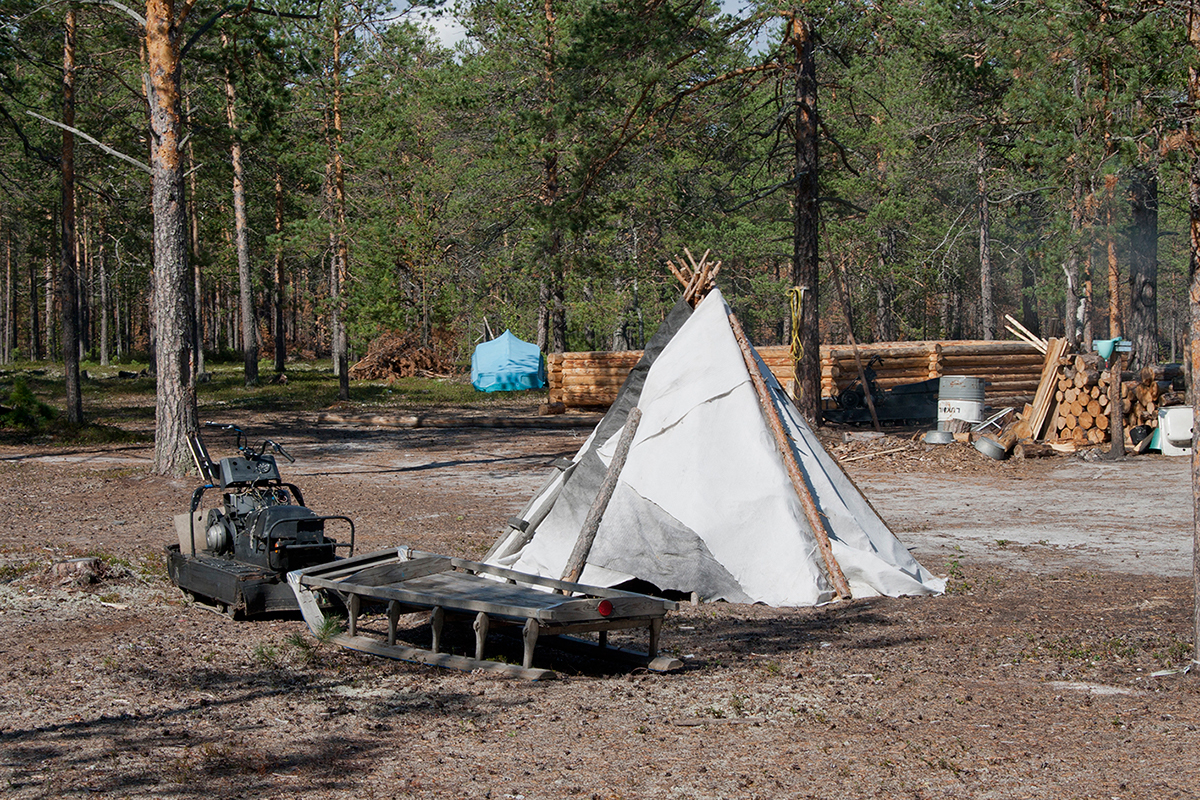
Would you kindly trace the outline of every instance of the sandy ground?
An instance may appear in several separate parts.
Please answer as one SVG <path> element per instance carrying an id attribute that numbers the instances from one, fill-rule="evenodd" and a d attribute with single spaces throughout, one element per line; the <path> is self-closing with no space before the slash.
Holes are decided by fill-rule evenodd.
<path id="1" fill-rule="evenodd" d="M 1035 472 L 999 469 L 992 474 L 861 474 L 860 486 L 906 543 L 945 559 L 957 556 L 1016 569 L 1093 569 L 1176 577 L 1191 576 L 1192 560 L 1190 459 L 1149 455 L 1118 462 L 1054 459 L 1052 464 Z M 1025 555 L 1035 549 L 1039 551 L 1036 562 Z"/>
<path id="2" fill-rule="evenodd" d="M 900 536 L 927 567 L 950 578 L 944 597 L 855 600 L 811 610 L 723 604 L 683 607 L 669 616 L 662 644 L 688 666 L 676 675 L 650 675 L 545 653 L 561 680 L 538 684 L 385 661 L 319 645 L 293 617 L 238 623 L 187 602 L 165 579 L 161 548 L 171 540 L 170 517 L 185 506 L 194 482 L 150 477 L 146 448 L 91 450 L 0 448 L 0 503 L 8 512 L 0 549 L 0 784 L 11 797 L 263 797 L 696 798 L 807 797 L 988 798 L 1195 797 L 1200 786 L 1200 684 L 1181 670 L 1191 655 L 1190 513 L 1187 462 L 1152 455 L 1114 464 L 1069 457 L 1000 464 L 960 447 L 869 456 L 899 443 L 829 444 Z M 542 480 L 548 463 L 577 450 L 590 426 L 569 430 L 428 429 L 396 430 L 330 426 L 303 417 L 256 420 L 255 433 L 283 442 L 298 462 L 285 476 L 303 487 L 312 508 L 354 516 L 363 547 L 405 544 L 452 555 L 479 556 Z M 100 555 L 107 569 L 98 583 L 82 585 L 49 577 L 50 562 L 85 553 Z M 410 640 L 422 645 L 429 629 L 415 621 Z"/>

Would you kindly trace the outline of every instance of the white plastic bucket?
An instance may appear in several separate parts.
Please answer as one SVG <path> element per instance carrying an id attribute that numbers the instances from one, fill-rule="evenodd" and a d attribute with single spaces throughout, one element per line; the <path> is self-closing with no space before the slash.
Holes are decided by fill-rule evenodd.
<path id="1" fill-rule="evenodd" d="M 937 410 L 938 430 L 948 430 L 951 419 L 976 424 L 983 421 L 985 382 L 983 378 L 968 376 L 942 376 L 939 381 L 939 392 Z"/>

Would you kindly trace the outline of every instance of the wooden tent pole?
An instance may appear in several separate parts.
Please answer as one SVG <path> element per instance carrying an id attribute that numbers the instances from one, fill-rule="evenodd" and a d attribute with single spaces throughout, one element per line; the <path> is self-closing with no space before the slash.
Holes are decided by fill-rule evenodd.
<path id="1" fill-rule="evenodd" d="M 850 600 L 852 594 L 847 581 L 832 551 L 832 547 L 822 519 L 796 459 L 791 443 L 751 348 L 750 344 L 735 314 L 730 310 L 728 317 L 764 414 L 773 432 L 777 446 L 784 460 L 787 471 L 813 533 L 830 579 L 839 597 Z"/>
<path id="2" fill-rule="evenodd" d="M 578 582 L 586 563 L 604 513 L 612 496 L 642 415 L 641 410 L 635 406 L 629 413 L 614 454 L 599 490 L 562 574 L 562 580 L 574 583 Z"/>

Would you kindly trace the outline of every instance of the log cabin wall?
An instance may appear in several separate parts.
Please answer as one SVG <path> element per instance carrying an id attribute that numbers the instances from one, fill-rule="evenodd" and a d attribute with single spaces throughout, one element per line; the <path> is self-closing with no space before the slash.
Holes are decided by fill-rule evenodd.
<path id="1" fill-rule="evenodd" d="M 985 398 L 990 405 L 1020 405 L 1032 398 L 1038 387 L 1044 358 L 1031 344 L 1011 341 L 924 341 L 860 345 L 858 349 L 864 365 L 876 354 L 884 360 L 876 366 L 877 382 L 881 389 L 953 375 L 983 377 L 987 382 Z M 549 355 L 548 360 L 550 403 L 561 403 L 568 408 L 601 408 L 611 404 L 629 372 L 641 357 L 641 351 L 616 352 L 573 352 Z M 823 398 L 829 401 L 858 378 L 853 351 L 849 345 L 821 345 L 821 381 Z M 793 387 L 792 364 L 788 346 L 768 346 L 758 348 L 759 354 L 781 384 L 791 393 Z"/>

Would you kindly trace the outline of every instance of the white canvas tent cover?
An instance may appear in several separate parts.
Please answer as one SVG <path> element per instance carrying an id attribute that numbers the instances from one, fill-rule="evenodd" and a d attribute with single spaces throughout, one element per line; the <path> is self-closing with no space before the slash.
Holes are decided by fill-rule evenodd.
<path id="1" fill-rule="evenodd" d="M 580 580 L 588 585 L 613 586 L 637 578 L 664 590 L 698 593 L 702 599 L 765 603 L 774 606 L 810 606 L 835 599 L 813 534 L 760 405 L 728 318 L 728 306 L 715 289 L 693 310 L 681 300 L 652 340 L 607 414 L 571 462 L 562 464 L 484 558 L 490 563 L 553 578 L 560 577 L 605 474 L 631 407 L 638 406 L 643 414 Z M 835 555 L 855 597 L 935 594 L 946 585 L 916 562 L 821 444 L 761 359 L 759 364 L 824 523 Z"/>

